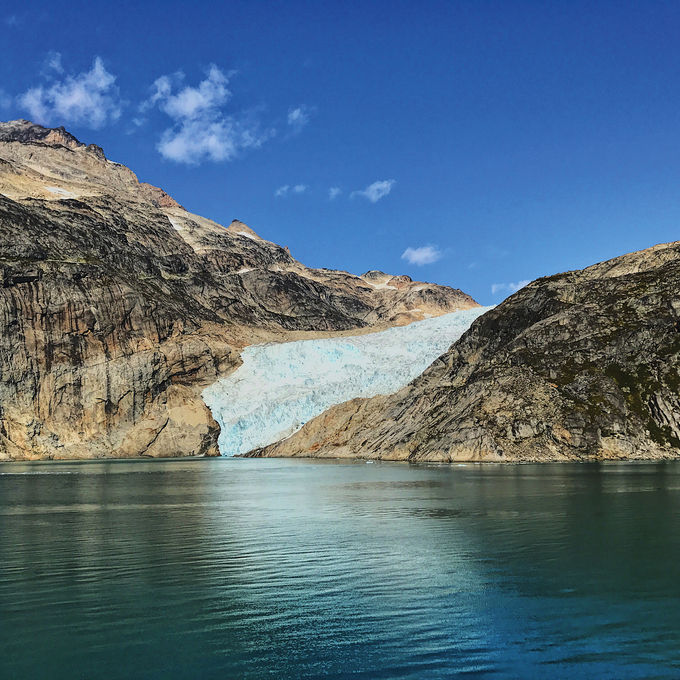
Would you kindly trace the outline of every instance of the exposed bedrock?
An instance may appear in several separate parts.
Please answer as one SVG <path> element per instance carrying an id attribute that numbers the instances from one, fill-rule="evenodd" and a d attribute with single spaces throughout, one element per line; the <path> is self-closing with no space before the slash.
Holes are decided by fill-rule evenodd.
<path id="1" fill-rule="evenodd" d="M 216 455 L 219 427 L 200 397 L 201 390 L 239 365 L 239 351 L 248 344 L 347 331 L 359 332 L 396 325 L 478 305 L 460 290 L 384 275 L 377 282 L 338 271 L 306 268 L 281 247 L 263 239 L 236 219 L 228 228 L 188 212 L 160 189 L 140 182 L 130 169 L 108 160 L 100 147 L 82 144 L 62 128 L 49 129 L 21 120 L 0 125 L 0 459 L 20 459 L 143 456 Z"/>
<path id="2" fill-rule="evenodd" d="M 348 401 L 333 408 L 306 424 L 297 434 L 250 455 L 354 457 L 420 461 L 495 461 L 500 462 L 642 458 L 676 458 L 680 453 L 680 243 L 671 243 L 627 255 L 588 268 L 537 280 L 479 318 L 463 336 L 418 378 L 394 395 Z"/>

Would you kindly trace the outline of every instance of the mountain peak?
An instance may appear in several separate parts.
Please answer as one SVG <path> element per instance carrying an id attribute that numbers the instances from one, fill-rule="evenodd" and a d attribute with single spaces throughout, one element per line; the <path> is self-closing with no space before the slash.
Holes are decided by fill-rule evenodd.
<path id="1" fill-rule="evenodd" d="M 55 128 L 48 128 L 24 119 L 19 119 L 6 122 L 0 122 L 0 142 L 16 142 L 24 144 L 41 144 L 54 147 L 65 147 L 71 149 L 83 148 L 97 155 L 100 159 L 105 160 L 104 152 L 100 147 L 94 144 L 86 145 L 79 140 L 62 126 Z"/>
<path id="2" fill-rule="evenodd" d="M 260 236 L 246 225 L 246 224 L 234 218 L 227 229 L 227 231 L 249 237 L 258 240 L 262 240 Z"/>
<path id="3" fill-rule="evenodd" d="M 86 146 L 70 133 L 63 127 L 53 128 L 48 128 L 24 119 L 19 119 L 6 122 L 0 122 L 0 142 L 14 142 L 27 143 L 36 142 L 43 143 L 47 145 L 58 145 L 65 146 L 69 148 L 78 148 Z"/>

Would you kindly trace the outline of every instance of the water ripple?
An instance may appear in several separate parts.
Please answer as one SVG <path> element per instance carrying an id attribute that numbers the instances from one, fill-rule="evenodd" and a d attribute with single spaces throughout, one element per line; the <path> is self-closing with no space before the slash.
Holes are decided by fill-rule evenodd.
<path id="1" fill-rule="evenodd" d="M 672 678 L 680 676 L 680 585 L 676 578 L 680 541 L 675 528 L 680 517 L 679 464 L 525 466 L 514 468 L 372 465 L 328 461 L 202 460 L 0 465 L 0 653 L 3 680 L 17 678 L 422 678 L 474 677 L 485 678 Z"/>

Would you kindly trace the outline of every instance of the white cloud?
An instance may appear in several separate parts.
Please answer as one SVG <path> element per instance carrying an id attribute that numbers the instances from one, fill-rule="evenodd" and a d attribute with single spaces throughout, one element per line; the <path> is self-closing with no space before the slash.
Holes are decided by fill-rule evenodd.
<path id="1" fill-rule="evenodd" d="M 329 190 L 329 199 L 332 200 L 336 198 L 343 191 L 338 187 L 331 187 Z"/>
<path id="2" fill-rule="evenodd" d="M 164 100 L 160 108 L 173 119 L 196 119 L 202 117 L 207 113 L 211 113 L 230 99 L 232 94 L 226 87 L 234 71 L 224 74 L 216 65 L 211 65 L 208 71 L 208 77 L 199 84 L 198 88 L 187 86 L 182 89 L 175 95 L 171 94 L 172 86 L 167 78 L 161 78 L 156 81 L 157 91 L 154 98 Z"/>
<path id="3" fill-rule="evenodd" d="M 396 180 L 390 179 L 391 180 L 377 181 L 367 187 L 361 191 L 355 191 L 350 194 L 350 198 L 352 198 L 356 195 L 363 196 L 373 203 L 377 202 L 381 198 L 389 194 Z"/>
<path id="4" fill-rule="evenodd" d="M 307 185 L 297 185 L 293 187 L 292 191 L 295 193 L 303 193 L 307 189 Z"/>
<path id="5" fill-rule="evenodd" d="M 288 125 L 292 127 L 293 134 L 297 134 L 309 123 L 311 114 L 315 109 L 310 109 L 304 104 L 295 109 L 290 109 L 287 118 Z"/>
<path id="6" fill-rule="evenodd" d="M 163 157 L 177 162 L 196 164 L 206 159 L 216 162 L 234 159 L 240 150 L 248 148 L 259 148 L 268 139 L 275 135 L 275 130 L 261 130 L 253 112 L 243 114 L 239 119 L 225 114 L 221 109 L 233 96 L 226 86 L 235 72 L 224 73 L 214 64 L 208 68 L 207 76 L 197 87 L 181 86 L 184 77 L 182 73 L 177 73 L 172 76 L 162 76 L 154 82 L 155 90 L 149 99 L 142 103 L 139 108 L 140 112 L 145 112 L 156 106 L 173 120 L 173 127 L 166 129 L 162 134 L 157 148 Z M 172 92 L 177 86 L 178 92 Z"/>
<path id="7" fill-rule="evenodd" d="M 275 197 L 283 196 L 287 195 L 287 193 L 289 189 L 289 185 L 284 185 L 276 190 L 275 193 Z"/>
<path id="8" fill-rule="evenodd" d="M 195 165 L 205 158 L 215 162 L 230 160 L 236 156 L 239 150 L 250 147 L 259 147 L 270 136 L 265 133 L 261 135 L 229 117 L 213 121 L 202 119 L 181 121 L 181 125 L 164 131 L 157 147 L 162 156 L 170 160 Z"/>
<path id="9" fill-rule="evenodd" d="M 514 293 L 530 283 L 530 280 L 522 280 L 516 283 L 512 283 L 492 284 L 491 289 L 492 294 L 495 295 L 501 293 L 506 293 L 509 295 Z"/>
<path id="10" fill-rule="evenodd" d="M 116 78 L 106 70 L 101 59 L 97 56 L 90 70 L 54 83 L 49 87 L 38 86 L 30 89 L 18 98 L 19 105 L 28 111 L 35 122 L 49 124 L 53 119 L 61 122 L 82 124 L 97 130 L 109 122 L 115 122 L 120 117 L 123 104 L 120 100 L 118 88 L 114 85 Z M 55 62 L 61 67 L 60 59 Z"/>
<path id="11" fill-rule="evenodd" d="M 431 245 L 426 245 L 426 246 L 415 248 L 408 247 L 400 258 L 405 260 L 410 264 L 421 266 L 435 262 L 443 257 L 444 253 L 435 246 Z"/>

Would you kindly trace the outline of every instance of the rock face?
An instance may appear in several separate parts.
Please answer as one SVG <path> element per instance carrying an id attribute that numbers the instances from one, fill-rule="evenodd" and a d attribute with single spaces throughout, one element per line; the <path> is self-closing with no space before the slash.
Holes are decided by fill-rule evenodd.
<path id="1" fill-rule="evenodd" d="M 460 290 L 411 281 L 406 277 L 387 277 L 379 282 L 336 271 L 305 268 L 283 248 L 263 239 L 237 220 L 227 228 L 186 211 L 161 189 L 140 182 L 128 168 L 107 160 L 101 147 L 82 144 L 65 130 L 44 128 L 22 120 L 0 125 L 0 459 L 22 459 L 127 456 L 217 455 L 218 426 L 200 397 L 201 389 L 239 364 L 239 349 L 253 342 L 285 339 L 293 333 L 340 332 L 398 325 L 426 317 L 478 305 Z"/>
<path id="2" fill-rule="evenodd" d="M 638 458 L 674 458 L 680 456 L 680 242 L 659 246 L 577 271 L 537 280 L 479 318 L 455 344 L 410 385 L 394 395 L 345 402 L 306 424 L 296 435 L 250 455 L 355 457 L 418 461 L 490 461 L 501 462 Z"/>

